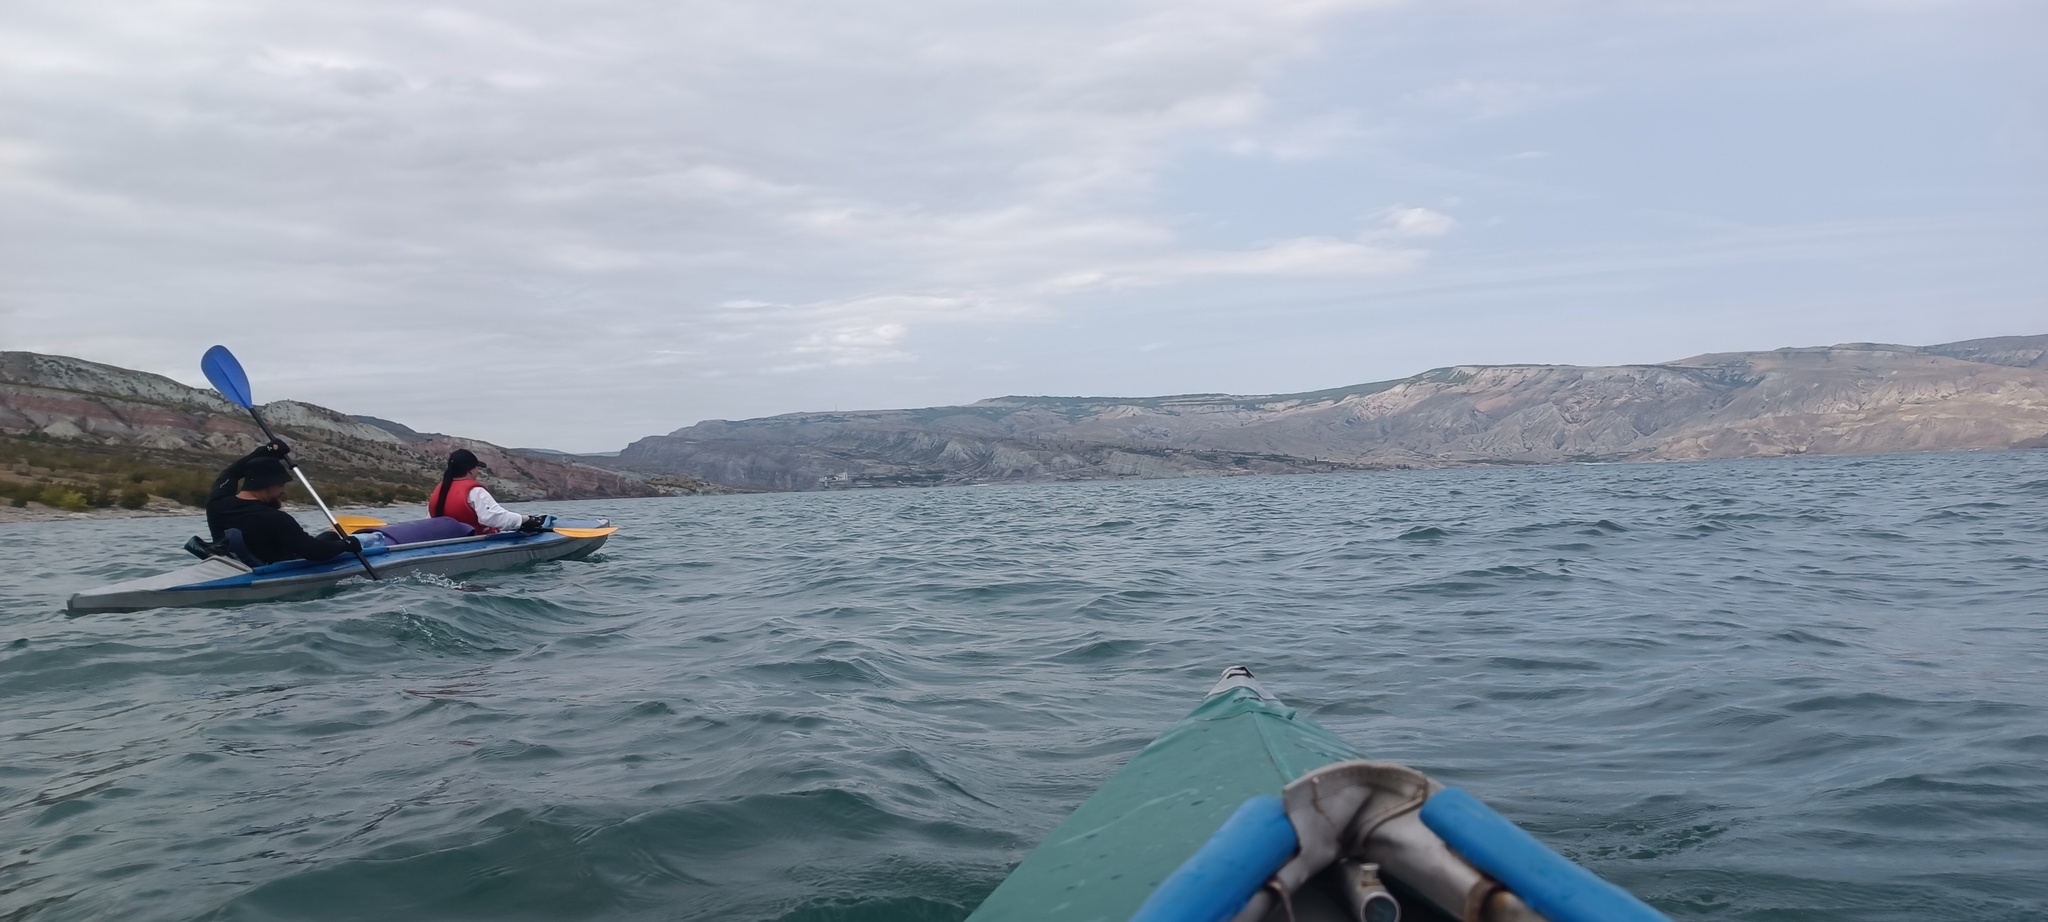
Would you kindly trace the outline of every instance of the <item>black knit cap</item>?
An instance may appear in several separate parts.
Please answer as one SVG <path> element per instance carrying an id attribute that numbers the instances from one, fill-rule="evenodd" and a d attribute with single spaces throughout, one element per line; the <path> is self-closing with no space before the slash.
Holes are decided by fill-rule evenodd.
<path id="1" fill-rule="evenodd" d="M 250 462 L 244 470 L 242 481 L 242 490 L 259 490 L 287 483 L 291 478 L 289 471 L 282 462 L 274 458 L 260 458 Z"/>
<path id="2" fill-rule="evenodd" d="M 447 467 L 447 474 L 458 476 L 479 468 L 489 470 L 488 465 L 482 462 L 474 453 L 467 449 L 458 448 L 449 455 Z"/>

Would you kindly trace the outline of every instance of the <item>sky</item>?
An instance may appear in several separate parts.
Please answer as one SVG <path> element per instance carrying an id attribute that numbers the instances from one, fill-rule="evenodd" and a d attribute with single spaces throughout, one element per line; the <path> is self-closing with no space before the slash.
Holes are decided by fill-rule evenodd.
<path id="1" fill-rule="evenodd" d="M 1653 363 L 1703 353 L 1851 342 L 1931 343 L 2048 331 L 2048 4 L 2033 0 L 925 0 L 702 2 L 695 0 L 271 3 L 206 0 L 69 0 L 0 6 L 0 347 L 71 355 L 205 384 L 197 360 L 215 342 L 236 351 L 260 401 L 290 398 L 508 445 L 600 452 L 708 418 L 964 403 L 1007 394 L 1287 393 L 1387 379 L 1459 363 Z"/>

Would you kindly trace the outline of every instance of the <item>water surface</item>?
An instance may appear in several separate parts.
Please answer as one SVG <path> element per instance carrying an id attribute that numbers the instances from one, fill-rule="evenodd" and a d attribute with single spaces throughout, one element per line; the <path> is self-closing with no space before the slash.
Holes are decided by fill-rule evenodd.
<path id="1" fill-rule="evenodd" d="M 313 600 L 68 618 L 59 609 L 70 591 L 178 566 L 192 519 L 0 525 L 0 920 L 959 920 L 1042 835 L 1235 663 L 1250 664 L 1269 689 L 1377 757 L 1405 761 L 1476 793 L 1556 847 L 1679 918 L 1993 920 L 2048 916 L 2048 451 L 1849 459 L 1541 468 L 567 503 L 548 511 L 613 517 L 626 527 L 597 557 L 475 577 L 362 584 Z"/>

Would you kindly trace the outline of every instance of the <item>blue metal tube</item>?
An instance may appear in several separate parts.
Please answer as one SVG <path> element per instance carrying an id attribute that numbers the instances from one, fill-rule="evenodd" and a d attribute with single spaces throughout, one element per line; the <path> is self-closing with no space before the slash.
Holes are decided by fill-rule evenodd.
<path id="1" fill-rule="evenodd" d="M 1131 918 L 1131 922 L 1222 922 L 1237 914 L 1298 849 L 1297 836 L 1279 797 L 1257 796 L 1244 802 L 1190 858 L 1166 878 Z"/>
<path id="2" fill-rule="evenodd" d="M 1510 821 L 1462 790 L 1447 787 L 1433 795 L 1419 812 L 1423 823 L 1468 862 L 1500 883 L 1551 922 L 1671 922 L 1666 916 L 1645 904 L 1631 894 L 1557 854 Z"/>

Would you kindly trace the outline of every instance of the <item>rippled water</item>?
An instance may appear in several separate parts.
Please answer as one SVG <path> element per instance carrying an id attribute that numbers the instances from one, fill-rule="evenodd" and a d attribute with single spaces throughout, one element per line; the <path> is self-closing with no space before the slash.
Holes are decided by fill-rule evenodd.
<path id="1" fill-rule="evenodd" d="M 1051 826 L 1161 729 L 1189 710 L 1225 664 L 1249 663 L 1271 690 L 1376 756 L 1408 762 L 1473 791 L 1559 848 L 1679 918 L 1995 920 L 2048 915 L 2048 453 L 1528 469 L 733 497 L 562 505 L 625 525 L 599 556 L 471 579 L 359 585 L 315 601 L 71 618 L 58 609 L 71 591 L 176 565 L 194 519 L 0 526 L 0 919 L 533 919 L 941 920 L 962 918 Z"/>

